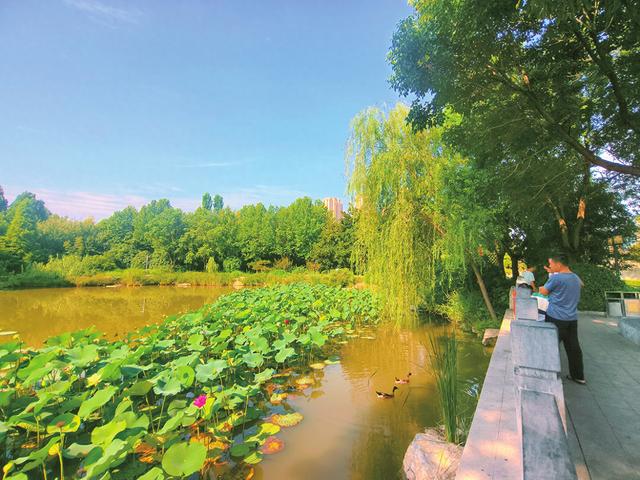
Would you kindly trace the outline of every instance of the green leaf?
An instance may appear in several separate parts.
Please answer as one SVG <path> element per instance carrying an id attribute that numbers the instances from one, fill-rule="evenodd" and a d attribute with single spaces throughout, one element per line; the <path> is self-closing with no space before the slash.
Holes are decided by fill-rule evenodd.
<path id="1" fill-rule="evenodd" d="M 276 362 L 281 363 L 285 361 L 288 358 L 294 355 L 295 354 L 295 350 L 291 347 L 286 347 L 278 351 L 278 352 L 275 357 Z"/>
<path id="2" fill-rule="evenodd" d="M 112 421 L 102 426 L 94 428 L 91 434 L 91 440 L 93 444 L 98 445 L 103 445 L 105 446 L 111 443 L 115 436 L 126 429 L 127 425 L 126 421 L 120 421 L 112 420 Z"/>
<path id="3" fill-rule="evenodd" d="M 256 368 L 260 366 L 264 363 L 264 358 L 261 354 L 254 352 L 243 354 L 242 358 L 245 363 L 251 368 Z"/>
<path id="4" fill-rule="evenodd" d="M 169 475 L 184 477 L 193 474 L 201 469 L 206 458 L 207 450 L 205 446 L 200 443 L 195 442 L 193 443 L 178 443 L 171 446 L 164 454 L 162 460 L 162 466 Z"/>
<path id="5" fill-rule="evenodd" d="M 255 375 L 254 382 L 255 383 L 260 384 L 265 382 L 272 378 L 276 370 L 269 368 Z"/>
<path id="6" fill-rule="evenodd" d="M 184 416 L 184 412 L 178 412 L 167 420 L 161 429 L 157 432 L 160 436 L 170 432 L 174 430 L 179 426 L 181 426 L 182 420 Z"/>
<path id="7" fill-rule="evenodd" d="M 178 368 L 177 368 L 174 374 L 175 376 L 184 387 L 189 387 L 193 384 L 195 377 L 195 373 L 193 369 L 189 366 L 183 366 Z"/>
<path id="8" fill-rule="evenodd" d="M 99 358 L 98 351 L 98 346 L 93 344 L 88 344 L 90 345 L 79 346 L 71 349 L 67 351 L 71 364 L 77 367 L 82 368 L 95 361 Z"/>
<path id="9" fill-rule="evenodd" d="M 164 480 L 165 478 L 164 472 L 158 467 L 153 467 L 153 468 L 140 477 L 138 477 L 138 480 Z"/>
<path id="10" fill-rule="evenodd" d="M 124 393 L 129 396 L 144 396 L 150 391 L 153 386 L 152 382 L 146 380 L 142 380 L 137 382 L 130 387 Z"/>
<path id="11" fill-rule="evenodd" d="M 77 431 L 80 425 L 81 421 L 79 416 L 71 413 L 65 413 L 60 415 L 59 415 L 52 420 L 47 427 L 47 433 L 51 434 L 56 433 L 68 433 Z"/>
<path id="12" fill-rule="evenodd" d="M 107 403 L 114 395 L 118 389 L 117 387 L 111 386 L 98 391 L 90 398 L 82 402 L 78 411 L 78 416 L 84 420 L 96 410 Z"/>

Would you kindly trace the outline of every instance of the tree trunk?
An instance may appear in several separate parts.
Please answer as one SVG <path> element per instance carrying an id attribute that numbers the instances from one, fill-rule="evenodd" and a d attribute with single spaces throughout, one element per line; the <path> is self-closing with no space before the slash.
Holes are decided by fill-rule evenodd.
<path id="1" fill-rule="evenodd" d="M 493 321 L 497 321 L 497 317 L 493 307 L 487 291 L 486 286 L 480 272 L 475 264 L 471 260 L 471 265 L 475 275 L 478 285 L 480 289 L 487 309 Z"/>

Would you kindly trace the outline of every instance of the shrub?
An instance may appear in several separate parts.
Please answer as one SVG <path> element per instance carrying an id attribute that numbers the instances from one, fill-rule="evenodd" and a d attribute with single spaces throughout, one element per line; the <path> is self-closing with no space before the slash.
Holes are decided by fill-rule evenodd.
<path id="1" fill-rule="evenodd" d="M 457 326 L 464 330 L 473 332 L 481 336 L 485 328 L 499 328 L 499 322 L 494 322 L 489 315 L 480 292 L 466 289 L 453 292 L 448 297 L 447 302 L 436 307 L 436 313 L 444 316 Z"/>
<path id="2" fill-rule="evenodd" d="M 228 257 L 230 258 L 225 258 L 223 261 L 223 269 L 225 272 L 229 272 L 240 271 L 242 267 L 242 263 L 240 259 L 235 257 Z"/>
<path id="3" fill-rule="evenodd" d="M 293 263 L 289 258 L 285 256 L 275 261 L 273 265 L 274 268 L 280 270 L 288 271 L 292 268 L 293 264 Z"/>
<path id="4" fill-rule="evenodd" d="M 206 272 L 210 273 L 214 273 L 218 271 L 218 265 L 214 258 L 210 257 L 208 260 L 205 268 Z"/>
<path id="5" fill-rule="evenodd" d="M 270 270 L 270 262 L 267 260 L 258 260 L 248 264 L 249 269 L 255 272 L 262 272 Z"/>
<path id="6" fill-rule="evenodd" d="M 605 311 L 606 307 L 605 302 L 605 291 L 616 291 L 625 290 L 626 286 L 617 273 L 609 268 L 588 264 L 577 264 L 570 267 L 582 280 L 584 284 L 579 305 L 578 306 L 579 310 L 596 311 Z"/>

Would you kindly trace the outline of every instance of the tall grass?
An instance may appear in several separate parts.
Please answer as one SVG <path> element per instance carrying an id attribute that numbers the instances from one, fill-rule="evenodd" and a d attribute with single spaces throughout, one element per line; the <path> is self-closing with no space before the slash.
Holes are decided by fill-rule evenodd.
<path id="1" fill-rule="evenodd" d="M 436 380 L 436 388 L 440 401 L 446 440 L 457 444 L 464 442 L 464 432 L 460 425 L 459 408 L 458 370 L 457 361 L 457 340 L 454 332 L 438 336 L 431 334 L 428 339 L 430 350 L 428 361 Z"/>
<path id="2" fill-rule="evenodd" d="M 291 271 L 275 270 L 254 273 L 240 272 L 184 272 L 155 269 L 148 270 L 136 269 L 115 270 L 84 275 L 56 271 L 36 266 L 23 273 L 0 276 L 0 289 L 8 289 L 69 286 L 88 287 L 104 286 L 117 284 L 125 286 L 170 285 L 212 286 L 230 286 L 237 283 L 247 286 L 255 286 L 296 283 L 324 284 L 334 286 L 352 286 L 358 281 L 358 277 L 348 270 L 344 269 L 333 270 L 323 273 L 304 269 Z"/>

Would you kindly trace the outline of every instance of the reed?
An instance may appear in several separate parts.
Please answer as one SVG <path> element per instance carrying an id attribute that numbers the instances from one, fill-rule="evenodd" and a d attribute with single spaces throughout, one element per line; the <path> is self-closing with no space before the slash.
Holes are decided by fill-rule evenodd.
<path id="1" fill-rule="evenodd" d="M 463 430 L 459 424 L 459 399 L 457 357 L 457 340 L 454 332 L 438 336 L 434 334 L 429 335 L 429 341 L 430 353 L 428 357 L 429 364 L 436 380 L 436 388 L 440 401 L 446 441 L 458 444 L 464 440 Z"/>

